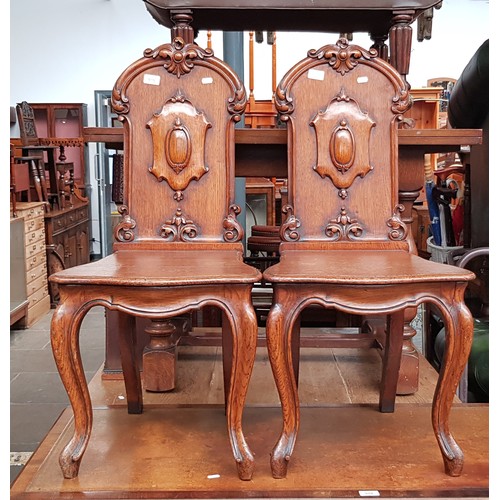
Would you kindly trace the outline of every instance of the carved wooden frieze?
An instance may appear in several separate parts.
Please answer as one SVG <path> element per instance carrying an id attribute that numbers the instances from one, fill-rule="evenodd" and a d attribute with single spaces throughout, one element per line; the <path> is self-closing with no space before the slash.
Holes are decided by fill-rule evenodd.
<path id="1" fill-rule="evenodd" d="M 228 214 L 225 218 L 223 222 L 223 226 L 224 232 L 223 237 L 226 242 L 237 242 L 242 240 L 244 233 L 243 228 L 237 219 L 237 215 L 241 213 L 241 209 L 238 205 L 232 204 L 234 205 L 230 205 Z"/>
<path id="2" fill-rule="evenodd" d="M 357 219 L 353 219 L 347 215 L 346 207 L 341 207 L 341 211 L 339 215 L 336 219 L 331 220 L 325 229 L 326 236 L 336 241 L 345 239 L 352 240 L 361 236 L 363 232 L 362 226 L 358 223 Z"/>
<path id="3" fill-rule="evenodd" d="M 192 220 L 187 219 L 182 213 L 181 208 L 177 208 L 175 215 L 171 219 L 166 221 L 161 227 L 160 231 L 160 235 L 168 241 L 181 241 L 186 242 L 194 239 L 198 234 L 198 229 Z"/>
<path id="4" fill-rule="evenodd" d="M 65 138 L 50 137 L 46 138 L 39 138 L 39 144 L 44 146 L 75 147 L 82 147 L 85 143 L 82 137 L 74 138 Z"/>
<path id="5" fill-rule="evenodd" d="M 168 100 L 159 113 L 155 113 L 152 119 L 146 125 L 151 131 L 153 146 L 153 166 L 148 169 L 159 181 L 165 180 L 175 192 L 174 198 L 179 202 L 183 197 L 182 193 L 193 179 L 199 180 L 209 169 L 204 162 L 206 132 L 211 126 L 203 113 L 197 111 L 190 101 L 180 94 Z"/>
<path id="6" fill-rule="evenodd" d="M 339 190 L 339 195 L 344 199 L 347 195 L 347 190 L 352 184 L 356 177 L 363 177 L 374 168 L 370 164 L 370 157 L 369 153 L 371 129 L 375 126 L 375 122 L 365 113 L 361 110 L 357 102 L 346 95 L 343 88 L 339 93 L 330 103 L 324 111 L 320 111 L 310 123 L 314 128 L 316 134 L 317 152 L 317 163 L 313 169 L 323 178 L 328 177 Z"/>

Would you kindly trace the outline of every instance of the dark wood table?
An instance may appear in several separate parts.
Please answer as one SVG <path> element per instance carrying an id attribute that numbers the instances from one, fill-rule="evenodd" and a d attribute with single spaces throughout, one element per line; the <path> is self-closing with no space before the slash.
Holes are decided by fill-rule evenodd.
<path id="1" fill-rule="evenodd" d="M 146 8 L 156 21 L 167 28 L 173 28 L 174 20 L 179 19 L 196 30 L 247 31 L 258 30 L 275 31 L 344 33 L 365 32 L 369 33 L 380 56 L 386 59 L 390 48 L 392 65 L 405 77 L 409 71 L 412 35 L 411 24 L 425 11 L 439 4 L 440 0 L 317 0 L 296 0 L 292 2 L 282 0 L 144 0 Z M 389 38 L 389 48 L 384 44 Z"/>

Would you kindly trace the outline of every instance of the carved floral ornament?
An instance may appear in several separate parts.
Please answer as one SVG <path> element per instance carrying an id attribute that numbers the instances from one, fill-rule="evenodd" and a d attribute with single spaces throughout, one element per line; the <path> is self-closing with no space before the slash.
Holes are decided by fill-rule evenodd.
<path id="1" fill-rule="evenodd" d="M 198 235 L 198 230 L 193 221 L 186 218 L 182 213 L 181 208 L 177 208 L 175 215 L 171 219 L 166 221 L 161 227 L 160 231 L 160 235 L 168 241 L 182 241 L 184 242 L 192 240 Z"/>
<path id="2" fill-rule="evenodd" d="M 144 57 L 154 59 L 159 58 L 165 60 L 164 66 L 167 71 L 175 75 L 179 78 L 184 74 L 190 73 L 194 66 L 194 60 L 208 58 L 214 55 L 212 49 L 204 49 L 194 44 L 186 44 L 182 38 L 176 37 L 171 44 L 165 44 L 155 49 L 146 49 L 144 52 Z"/>
<path id="3" fill-rule="evenodd" d="M 300 235 L 297 229 L 302 225 L 299 219 L 295 217 L 294 212 L 294 208 L 290 205 L 285 205 L 282 209 L 282 213 L 286 215 L 286 219 L 285 220 L 280 227 L 280 237 L 282 241 L 286 241 L 291 242 L 300 240 Z"/>
<path id="4" fill-rule="evenodd" d="M 361 236 L 363 232 L 363 229 L 356 219 L 352 219 L 347 214 L 346 207 L 341 207 L 341 211 L 339 215 L 336 219 L 331 220 L 324 230 L 327 237 L 331 238 L 335 241 L 346 239 L 352 240 Z"/>
<path id="5" fill-rule="evenodd" d="M 325 59 L 329 61 L 329 65 L 336 71 L 343 75 L 345 74 L 357 66 L 360 59 L 372 59 L 378 56 L 378 51 L 373 48 L 366 50 L 358 46 L 351 46 L 346 38 L 340 38 L 335 45 L 331 45 L 323 47 L 317 50 L 311 49 L 308 53 L 308 57 L 315 59 Z"/>

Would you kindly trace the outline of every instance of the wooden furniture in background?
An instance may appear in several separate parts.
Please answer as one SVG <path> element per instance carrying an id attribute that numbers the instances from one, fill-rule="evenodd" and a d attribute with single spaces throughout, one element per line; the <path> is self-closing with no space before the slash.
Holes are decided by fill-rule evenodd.
<path id="1" fill-rule="evenodd" d="M 45 222 L 48 276 L 60 270 L 88 263 L 90 259 L 90 241 L 89 226 L 90 222 L 89 203 L 76 200 L 74 204 L 61 210 L 53 210 L 45 215 Z M 59 300 L 59 296 L 57 284 L 49 282 L 49 287 L 52 307 L 55 307 Z"/>
<path id="2" fill-rule="evenodd" d="M 285 478 L 299 428 L 299 336 L 298 327 L 301 311 L 313 304 L 357 315 L 375 316 L 387 323 L 379 406 L 381 412 L 394 412 L 395 395 L 402 352 L 405 310 L 429 301 L 441 311 L 446 327 L 447 353 L 436 389 L 432 410 L 432 421 L 447 475 L 460 476 L 463 465 L 463 454 L 450 432 L 448 423 L 451 407 L 461 374 L 467 362 L 473 336 L 473 319 L 464 302 L 464 290 L 475 275 L 471 272 L 426 260 L 412 254 L 408 241 L 409 229 L 400 217 L 404 207 L 399 203 L 397 126 L 411 103 L 409 88 L 394 68 L 376 55 L 341 38 L 336 45 L 329 45 L 314 51 L 288 71 L 276 90 L 276 105 L 282 120 L 288 122 L 289 174 L 289 204 L 286 208 L 287 218 L 281 226 L 280 262 L 264 271 L 264 279 L 273 285 L 273 304 L 267 320 L 268 352 L 283 410 L 283 428 L 271 456 L 272 473 L 275 478 Z M 323 75 L 319 80 L 310 77 L 311 69 Z"/>
<path id="3" fill-rule="evenodd" d="M 16 105 L 16 109 L 20 132 L 22 157 L 18 157 L 18 161 L 24 162 L 28 162 L 30 166 L 31 181 L 36 201 L 45 202 L 45 207 L 48 212 L 55 204 L 61 209 L 61 201 L 59 197 L 56 162 L 56 147 L 44 145 L 38 136 L 34 112 L 32 107 L 25 101 Z"/>
<path id="4" fill-rule="evenodd" d="M 269 178 L 255 178 L 251 177 L 246 179 L 246 187 L 245 189 L 247 197 L 247 203 L 251 205 L 252 198 L 261 197 L 265 198 L 265 203 L 266 217 L 265 224 L 270 225 L 275 225 L 275 206 L 276 202 L 275 187 L 274 183 Z"/>
<path id="5" fill-rule="evenodd" d="M 249 34 L 249 95 L 245 113 L 245 126 L 250 128 L 275 127 L 277 123 L 277 113 L 274 104 L 274 94 L 276 86 L 276 32 L 268 32 L 272 39 L 272 60 L 271 75 L 272 73 L 271 94 L 272 98 L 269 100 L 256 100 L 254 94 L 254 38 L 254 33 L 252 30 Z"/>
<path id="6" fill-rule="evenodd" d="M 48 313 L 50 309 L 50 299 L 47 278 L 47 265 L 45 241 L 45 226 L 44 222 L 45 208 L 45 202 L 18 202 L 16 206 L 17 217 L 24 220 L 24 254 L 25 258 L 24 275 L 26 286 L 26 295 L 28 302 L 27 315 L 18 323 L 22 327 L 30 327 L 39 319 Z"/>
<path id="7" fill-rule="evenodd" d="M 83 128 L 87 126 L 87 104 L 81 103 L 29 103 L 33 111 L 39 138 L 43 144 L 48 144 L 60 150 L 60 145 L 64 147 L 65 164 L 73 164 L 73 176 L 76 195 L 85 198 L 86 167 L 86 157 L 85 144 L 82 140 Z"/>
<path id="8" fill-rule="evenodd" d="M 11 139 L 12 144 L 22 150 L 23 156 L 16 158 L 31 166 L 31 178 L 36 196 L 28 194 L 28 202 L 33 198 L 46 202 L 45 227 L 48 275 L 62 269 L 86 263 L 90 261 L 89 208 L 88 199 L 84 196 L 85 160 L 85 144 L 83 140 L 83 129 L 86 124 L 86 104 L 27 103 L 23 102 L 16 106 L 20 131 L 21 140 Z M 57 285 L 51 284 L 49 288 L 52 306 L 56 306 L 58 299 Z"/>
<path id="9" fill-rule="evenodd" d="M 130 65 L 119 77 L 113 89 L 112 107 L 124 125 L 124 149 L 123 203 L 117 207 L 122 219 L 115 228 L 114 252 L 101 260 L 55 273 L 49 279 L 59 287 L 60 301 L 52 319 L 51 338 L 56 364 L 74 410 L 75 422 L 74 435 L 62 452 L 60 462 L 65 478 L 76 478 L 89 439 L 92 425 L 92 407 L 82 365 L 78 341 L 80 325 L 87 311 L 97 304 L 120 312 L 119 341 L 129 413 L 141 413 L 143 408 L 141 379 L 135 352 L 135 317 L 151 317 L 152 350 L 157 341 L 168 339 L 176 330 L 170 318 L 210 305 L 222 309 L 224 318 L 222 335 L 227 424 L 231 447 L 240 479 L 252 478 L 254 459 L 242 431 L 242 414 L 256 350 L 257 324 L 251 301 L 251 286 L 262 277 L 256 269 L 243 263 L 242 228 L 237 219 L 240 208 L 234 204 L 234 123 L 240 120 L 246 104 L 246 93 L 236 74 L 226 64 L 195 44 L 193 30 L 185 26 L 184 17 L 179 15 L 172 30 L 172 42 L 144 52 L 144 56 Z M 157 373 L 165 372 L 174 364 L 162 354 L 156 361 Z"/>

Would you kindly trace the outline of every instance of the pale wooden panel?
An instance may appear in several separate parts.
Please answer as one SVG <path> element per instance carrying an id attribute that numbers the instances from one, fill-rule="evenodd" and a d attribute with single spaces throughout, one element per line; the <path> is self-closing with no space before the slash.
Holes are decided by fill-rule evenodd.
<path id="1" fill-rule="evenodd" d="M 351 405 L 337 408 L 303 408 L 301 428 L 286 480 L 276 480 L 271 477 L 269 465 L 269 452 L 279 431 L 281 418 L 279 408 L 247 408 L 245 431 L 257 459 L 253 481 L 239 481 L 228 441 L 223 407 L 213 408 L 151 408 L 141 415 L 129 415 L 121 408 L 95 410 L 93 433 L 77 479 L 63 480 L 57 456 L 72 434 L 72 422 L 64 414 L 61 423 L 56 425 L 28 464 L 11 491 L 11 499 L 44 500 L 55 497 L 60 499 L 81 498 L 82 492 L 94 499 L 123 498 L 175 498 L 326 497 L 359 496 L 359 490 L 378 490 L 383 497 L 422 496 L 487 496 L 489 475 L 488 438 L 488 405 L 457 405 L 452 412 L 452 429 L 465 454 L 464 472 L 461 477 L 451 478 L 444 474 L 442 461 L 431 426 L 429 405 L 403 405 L 395 414 L 380 414 L 375 407 Z M 209 474 L 220 474 L 218 479 L 208 479 Z"/>

